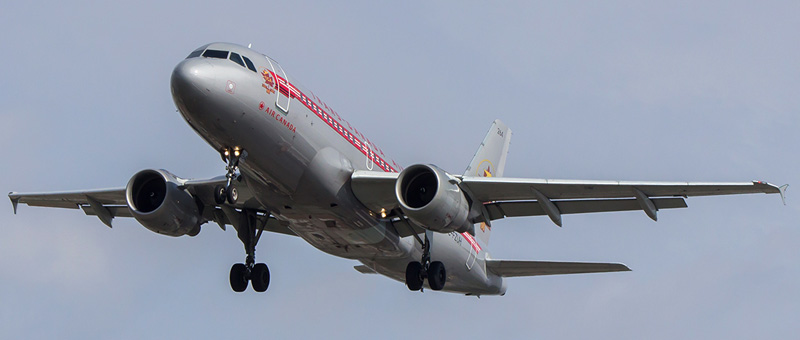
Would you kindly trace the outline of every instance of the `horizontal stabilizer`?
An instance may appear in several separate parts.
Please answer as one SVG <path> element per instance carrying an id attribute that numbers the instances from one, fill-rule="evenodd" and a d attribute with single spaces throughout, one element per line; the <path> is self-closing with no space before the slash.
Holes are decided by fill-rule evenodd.
<path id="1" fill-rule="evenodd" d="M 593 263 L 571 262 L 522 261 L 508 260 L 487 260 L 486 263 L 487 270 L 499 276 L 504 277 L 536 276 L 545 275 L 577 274 L 590 273 L 608 272 L 631 271 L 626 265 L 618 263 Z"/>

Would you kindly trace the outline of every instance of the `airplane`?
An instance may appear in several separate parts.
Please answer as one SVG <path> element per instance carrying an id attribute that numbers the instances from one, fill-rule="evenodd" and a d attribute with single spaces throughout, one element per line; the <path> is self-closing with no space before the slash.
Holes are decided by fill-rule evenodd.
<path id="1" fill-rule="evenodd" d="M 35 206 L 80 209 L 110 227 L 115 217 L 132 217 L 152 232 L 173 237 L 197 235 L 205 223 L 213 222 L 223 229 L 232 224 L 245 249 L 245 262 L 233 264 L 228 277 L 233 291 L 244 292 L 250 284 L 256 292 L 266 292 L 271 278 L 267 264 L 255 261 L 255 249 L 264 231 L 299 237 L 325 253 L 361 262 L 354 269 L 365 274 L 380 274 L 404 283 L 410 291 L 436 290 L 475 296 L 506 294 L 508 277 L 629 271 L 625 264 L 504 260 L 493 259 L 487 249 L 494 221 L 508 217 L 546 216 L 560 228 L 563 214 L 642 210 L 654 222 L 660 209 L 687 208 L 685 197 L 698 196 L 763 193 L 783 196 L 788 185 L 779 187 L 763 181 L 732 183 L 650 182 L 509 178 L 503 177 L 512 131 L 501 120 L 495 120 L 463 174 L 453 174 L 431 164 L 415 164 L 404 168 L 386 156 L 381 149 L 310 91 L 291 78 L 275 60 L 250 48 L 230 43 L 210 43 L 196 49 L 175 67 L 171 76 L 171 93 L 176 107 L 189 126 L 219 153 L 225 164 L 225 174 L 211 179 L 184 179 L 162 169 L 145 169 L 133 175 L 124 188 L 40 193 L 8 193 L 16 215 L 19 203 Z"/>

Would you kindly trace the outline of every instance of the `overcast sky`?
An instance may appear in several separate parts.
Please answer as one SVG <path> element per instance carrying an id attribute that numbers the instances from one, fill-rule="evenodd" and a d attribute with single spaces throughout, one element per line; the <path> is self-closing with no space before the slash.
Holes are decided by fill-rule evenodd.
<path id="1" fill-rule="evenodd" d="M 323 254 L 296 237 L 266 234 L 257 250 L 258 259 L 269 264 L 273 278 L 268 293 L 232 293 L 228 281 L 229 267 L 244 259 L 242 247 L 231 227 L 226 233 L 211 223 L 196 237 L 170 238 L 150 232 L 133 220 L 117 219 L 112 229 L 76 210 L 22 207 L 15 217 L 9 204 L 0 211 L 0 338 L 140 338 L 327 337 L 568 338 L 674 339 L 679 338 L 791 338 L 800 333 L 800 233 L 798 137 L 800 100 L 800 2 L 691 1 L 656 4 L 605 1 L 567 2 L 404 2 L 390 7 L 380 2 L 185 2 L 42 2 L 8 1 L 0 5 L 0 118 L 0 139 L 6 154 L 0 166 L 0 190 L 41 191 L 123 187 L 134 173 L 145 168 L 165 168 L 184 178 L 220 176 L 225 168 L 219 157 L 177 114 L 169 90 L 170 70 L 196 47 L 215 40 L 250 45 L 280 62 L 289 75 L 310 89 L 401 164 L 434 163 L 451 172 L 462 173 L 493 119 L 500 118 L 514 130 L 506 177 L 689 181 L 765 181 L 793 184 L 785 207 L 776 194 L 687 199 L 690 209 L 661 211 L 657 224 L 640 212 L 564 216 L 564 228 L 556 228 L 545 216 L 496 221 L 490 251 L 496 259 L 625 262 L 634 271 L 622 273 L 510 279 L 507 296 L 478 298 L 437 292 L 413 293 L 399 282 L 354 271 L 355 262 Z"/>

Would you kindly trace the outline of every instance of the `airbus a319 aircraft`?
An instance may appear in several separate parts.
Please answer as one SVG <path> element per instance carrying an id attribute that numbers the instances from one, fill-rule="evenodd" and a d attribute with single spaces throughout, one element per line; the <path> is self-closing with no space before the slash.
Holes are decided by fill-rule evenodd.
<path id="1" fill-rule="evenodd" d="M 134 174 L 125 188 L 44 193 L 9 193 L 15 214 L 19 203 L 37 206 L 80 209 L 111 227 L 114 217 L 133 217 L 147 229 L 166 236 L 198 235 L 204 223 L 213 222 L 223 229 L 232 224 L 245 248 L 245 262 L 233 264 L 229 276 L 231 289 L 242 293 L 250 283 L 255 291 L 264 292 L 271 280 L 267 265 L 255 261 L 255 248 L 264 231 L 297 236 L 327 254 L 360 261 L 355 269 L 362 273 L 378 273 L 405 283 L 412 292 L 427 288 L 470 295 L 503 295 L 506 291 L 506 277 L 626 271 L 630 269 L 623 264 L 495 260 L 487 252 L 493 221 L 507 217 L 544 215 L 561 227 L 563 214 L 640 210 L 655 221 L 659 210 L 686 207 L 684 197 L 755 193 L 779 193 L 782 197 L 785 189 L 762 181 L 737 183 L 646 182 L 531 179 L 502 177 L 512 131 L 499 120 L 494 121 L 463 175 L 452 174 L 434 165 L 416 164 L 403 168 L 384 155 L 383 151 L 307 89 L 296 83 L 276 61 L 251 49 L 228 43 L 213 43 L 198 48 L 175 67 L 171 77 L 171 92 L 176 106 L 186 121 L 226 162 L 226 175 L 202 180 L 183 179 L 165 170 L 146 169 Z"/>

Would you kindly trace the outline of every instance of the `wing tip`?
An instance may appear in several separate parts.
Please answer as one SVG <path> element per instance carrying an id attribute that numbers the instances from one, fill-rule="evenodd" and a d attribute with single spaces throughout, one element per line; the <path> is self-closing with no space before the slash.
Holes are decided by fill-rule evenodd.
<path id="1" fill-rule="evenodd" d="M 786 205 L 785 195 L 786 191 L 790 184 L 785 184 L 780 186 L 764 181 L 753 180 L 753 185 L 758 186 L 766 187 L 767 190 L 762 191 L 767 194 L 774 193 L 778 193 L 780 196 L 784 205 Z"/>
<path id="2" fill-rule="evenodd" d="M 17 193 L 13 192 L 9 192 L 8 196 L 11 201 L 13 209 L 14 214 L 16 215 L 17 213 L 17 208 L 21 197 L 15 194 Z"/>
<path id="3" fill-rule="evenodd" d="M 779 189 L 779 193 L 783 202 L 784 205 L 786 205 L 785 193 L 789 186 L 789 184 L 784 184 L 777 189 Z"/>

